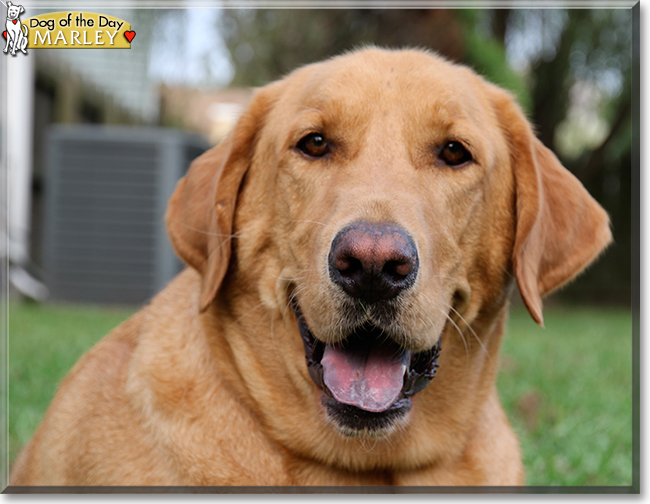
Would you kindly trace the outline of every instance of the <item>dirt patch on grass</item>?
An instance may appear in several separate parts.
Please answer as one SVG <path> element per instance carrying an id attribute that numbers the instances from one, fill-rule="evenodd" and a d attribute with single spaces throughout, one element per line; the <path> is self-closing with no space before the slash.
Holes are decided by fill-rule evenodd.
<path id="1" fill-rule="evenodd" d="M 517 402 L 517 408 L 518 412 L 522 418 L 528 431 L 532 431 L 536 429 L 539 424 L 540 418 L 540 410 L 543 403 L 543 396 L 537 391 L 530 391 L 521 396 L 521 397 Z"/>

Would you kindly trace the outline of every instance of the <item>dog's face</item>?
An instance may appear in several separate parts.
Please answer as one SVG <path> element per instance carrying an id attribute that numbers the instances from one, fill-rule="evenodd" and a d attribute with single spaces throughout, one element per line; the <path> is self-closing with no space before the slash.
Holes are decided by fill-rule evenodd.
<path id="1" fill-rule="evenodd" d="M 288 89 L 268 116 L 268 124 L 283 124 L 282 128 L 267 128 L 257 146 L 273 159 L 282 198 L 277 198 L 275 220 L 284 243 L 279 260 L 279 277 L 291 280 L 287 287 L 301 321 L 302 335 L 306 340 L 313 375 L 325 391 L 326 409 L 347 434 L 360 428 L 377 431 L 392 427 L 411 408 L 408 398 L 416 384 L 407 380 L 415 373 L 432 375 L 435 364 L 435 347 L 448 324 L 469 323 L 483 302 L 499 298 L 506 282 L 514 232 L 514 216 L 506 210 L 514 205 L 514 186 L 508 158 L 507 140 L 500 133 L 496 116 L 482 96 L 479 81 L 467 70 L 421 54 L 404 56 L 369 53 L 366 58 L 354 58 L 304 70 L 287 84 Z M 492 247 L 475 247 L 480 243 L 490 243 Z M 493 219 L 498 213 L 508 218 Z"/>
<path id="2" fill-rule="evenodd" d="M 355 440 L 370 437 L 412 464 L 463 443 L 458 426 L 470 420 L 494 380 L 499 336 L 508 297 L 516 279 L 532 316 L 541 323 L 541 296 L 575 276 L 601 249 L 610 237 L 605 214 L 578 183 L 534 137 L 526 120 L 507 94 L 465 69 L 419 51 L 385 51 L 370 49 L 306 67 L 260 91 L 225 144 L 198 161 L 171 200 L 168 222 L 171 238 L 180 256 L 203 275 L 200 305 L 206 310 L 216 302 L 221 316 L 232 314 L 233 332 L 247 333 L 249 389 L 269 414 L 267 421 L 285 443 L 308 454 L 354 468 L 376 465 L 375 454 L 363 453 Z M 267 314 L 270 331 L 242 329 L 251 311 Z"/>
<path id="3" fill-rule="evenodd" d="M 20 5 L 14 5 L 10 2 L 8 2 L 7 5 L 7 19 L 10 20 L 14 20 L 18 19 L 21 13 L 24 12 L 24 8 Z"/>

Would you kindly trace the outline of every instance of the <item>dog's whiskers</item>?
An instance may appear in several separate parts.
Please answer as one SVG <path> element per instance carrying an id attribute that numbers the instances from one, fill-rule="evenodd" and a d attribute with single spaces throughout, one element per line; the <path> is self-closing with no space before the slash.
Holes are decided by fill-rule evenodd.
<path id="1" fill-rule="evenodd" d="M 258 308 L 264 306 L 264 302 L 260 302 L 255 305 L 249 309 L 245 310 L 241 315 L 234 319 L 234 323 L 237 324 L 243 320 L 244 318 L 253 317 L 253 312 L 256 312 Z"/>
<path id="2" fill-rule="evenodd" d="M 463 332 L 449 315 L 447 311 L 443 310 L 438 304 L 438 303 L 431 300 L 427 294 L 423 293 L 421 294 L 425 297 L 430 304 L 444 315 L 446 319 L 450 321 L 454 326 L 458 332 L 464 346 L 466 355 L 466 369 L 468 368 L 469 362 L 469 347 Z"/>
<path id="3" fill-rule="evenodd" d="M 439 310 L 446 318 L 448 320 L 451 322 L 458 332 L 464 345 L 466 356 L 466 362 L 465 371 L 467 371 L 469 364 L 469 349 L 464 334 L 455 322 L 449 315 L 449 314 L 439 307 L 435 305 L 435 308 Z"/>
<path id="4" fill-rule="evenodd" d="M 318 221 L 309 220 L 301 219 L 294 219 L 291 221 L 299 223 L 310 223 L 317 224 L 322 226 L 326 226 L 326 224 Z"/>
<path id="5" fill-rule="evenodd" d="M 320 113 L 322 113 L 322 111 L 316 108 L 303 105 L 302 105 L 298 107 L 298 108 L 305 111 L 314 111 Z"/>
<path id="6" fill-rule="evenodd" d="M 455 278 L 450 276 L 438 274 L 432 274 L 431 276 L 435 278 L 443 278 L 451 280 L 454 282 L 458 282 L 458 278 Z"/>
<path id="7" fill-rule="evenodd" d="M 472 327 L 468 322 L 454 307 L 443 301 L 440 301 L 444 304 L 449 307 L 451 311 L 452 311 L 464 322 L 468 329 L 474 337 L 485 352 L 486 355 L 489 360 L 492 361 L 490 354 L 487 348 L 483 342 Z"/>

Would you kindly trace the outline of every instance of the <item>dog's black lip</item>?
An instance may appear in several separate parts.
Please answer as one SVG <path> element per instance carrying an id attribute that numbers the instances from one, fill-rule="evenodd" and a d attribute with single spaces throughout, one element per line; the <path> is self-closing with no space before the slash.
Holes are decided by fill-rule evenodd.
<path id="1" fill-rule="evenodd" d="M 383 412 L 371 414 L 353 406 L 343 405 L 336 400 L 323 381 L 323 368 L 321 362 L 325 348 L 325 344 L 313 336 L 297 302 L 293 300 L 292 304 L 305 350 L 306 361 L 309 373 L 312 379 L 324 392 L 323 403 L 329 405 L 335 403 L 342 406 L 361 418 L 380 416 L 384 414 L 391 416 L 397 411 L 407 412 L 411 406 L 411 396 L 424 389 L 435 376 L 439 365 L 437 361 L 440 353 L 440 339 L 431 349 L 421 352 L 411 353 L 410 361 L 405 374 L 402 390 L 398 398 L 388 409 Z"/>
<path id="2" fill-rule="evenodd" d="M 342 427 L 346 430 L 348 435 L 354 435 L 362 431 L 366 431 L 373 433 L 380 431 L 389 427 L 398 419 L 406 414 L 411 408 L 411 398 L 402 398 L 398 399 L 387 409 L 381 412 L 376 413 L 367 411 L 354 406 L 341 403 L 324 392 L 321 397 L 321 402 L 327 410 L 329 415 Z"/>

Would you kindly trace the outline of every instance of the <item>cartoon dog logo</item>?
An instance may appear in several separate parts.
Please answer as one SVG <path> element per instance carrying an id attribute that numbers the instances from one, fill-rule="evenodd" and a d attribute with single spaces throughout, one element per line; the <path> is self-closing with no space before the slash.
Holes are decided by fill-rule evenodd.
<path id="1" fill-rule="evenodd" d="M 26 48 L 28 43 L 28 30 L 27 26 L 22 24 L 19 17 L 25 10 L 23 6 L 19 5 L 15 5 L 8 1 L 7 4 L 7 11 L 6 30 L 4 34 L 6 38 L 6 44 L 3 52 L 6 53 L 11 49 L 11 55 L 15 56 L 17 48 L 24 54 L 27 54 Z"/>

